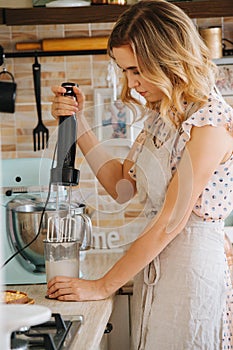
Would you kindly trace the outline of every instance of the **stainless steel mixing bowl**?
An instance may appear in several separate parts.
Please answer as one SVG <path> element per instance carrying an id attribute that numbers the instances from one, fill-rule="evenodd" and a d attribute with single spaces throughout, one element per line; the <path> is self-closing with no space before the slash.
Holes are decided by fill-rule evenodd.
<path id="1" fill-rule="evenodd" d="M 28 247 L 19 253 L 27 260 L 27 261 L 35 265 L 35 270 L 39 272 L 45 272 L 45 267 L 44 251 L 43 240 L 47 239 L 48 218 L 58 213 L 60 219 L 68 215 L 68 206 L 64 204 L 59 204 L 59 208 L 56 212 L 56 203 L 48 203 L 44 212 L 40 230 L 39 229 L 41 218 L 44 208 L 44 203 L 41 203 L 29 200 L 29 203 L 23 204 L 19 201 L 13 201 L 8 203 L 7 210 L 7 229 L 9 238 L 16 251 L 20 250 L 28 244 L 38 235 L 35 241 Z M 85 210 L 85 205 L 74 207 L 72 207 L 72 211 L 73 215 L 83 213 Z"/>

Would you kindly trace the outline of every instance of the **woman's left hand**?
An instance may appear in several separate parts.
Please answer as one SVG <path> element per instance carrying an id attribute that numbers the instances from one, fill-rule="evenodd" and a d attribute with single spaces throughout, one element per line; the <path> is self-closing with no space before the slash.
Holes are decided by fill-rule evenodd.
<path id="1" fill-rule="evenodd" d="M 105 290 L 104 285 L 101 279 L 95 280 L 87 280 L 76 278 L 61 276 L 56 276 L 48 282 L 47 296 L 52 299 L 57 299 L 61 301 L 84 301 L 99 300 L 107 298 L 108 296 Z"/>

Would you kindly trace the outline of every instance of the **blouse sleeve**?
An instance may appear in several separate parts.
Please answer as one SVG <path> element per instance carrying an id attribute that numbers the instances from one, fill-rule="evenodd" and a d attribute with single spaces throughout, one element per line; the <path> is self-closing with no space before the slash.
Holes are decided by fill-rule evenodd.
<path id="1" fill-rule="evenodd" d="M 233 117 L 233 113 L 232 109 L 224 100 L 220 94 L 215 93 L 211 93 L 209 98 L 207 104 L 194 113 L 187 119 L 183 122 L 180 131 L 180 136 L 177 145 L 176 149 L 176 153 L 180 153 L 184 148 L 187 141 L 189 141 L 192 127 L 195 126 L 200 127 L 204 126 L 209 125 L 216 127 L 221 126 L 226 126 L 226 124 L 232 123 Z"/>

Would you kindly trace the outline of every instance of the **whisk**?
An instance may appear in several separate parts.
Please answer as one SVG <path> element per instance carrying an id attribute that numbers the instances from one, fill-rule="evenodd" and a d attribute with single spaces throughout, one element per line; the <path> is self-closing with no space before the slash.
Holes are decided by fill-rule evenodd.
<path id="1" fill-rule="evenodd" d="M 47 237 L 47 241 L 52 242 L 66 242 L 76 239 L 75 234 L 77 231 L 77 222 L 71 209 L 71 189 L 69 189 L 68 192 L 69 198 L 68 202 L 67 215 L 63 217 L 60 216 L 59 210 L 54 211 L 54 215 L 49 217 L 48 220 Z M 59 205 L 58 203 L 57 203 L 56 208 L 57 206 L 58 209 Z M 58 202 L 58 198 L 57 196 L 57 201 Z"/>

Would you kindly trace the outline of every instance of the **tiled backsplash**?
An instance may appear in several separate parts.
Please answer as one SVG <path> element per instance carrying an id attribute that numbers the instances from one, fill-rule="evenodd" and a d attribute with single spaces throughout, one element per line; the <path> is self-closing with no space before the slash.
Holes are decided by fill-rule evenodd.
<path id="1" fill-rule="evenodd" d="M 34 152 L 32 142 L 32 129 L 37 125 L 37 118 L 33 85 L 32 66 L 34 62 L 34 58 L 6 58 L 5 64 L 8 71 L 12 72 L 15 78 L 17 85 L 16 112 L 13 114 L 5 114 L 1 113 L 0 118 L 1 132 L 2 158 L 40 157 L 43 152 Z M 51 117 L 50 108 L 52 95 L 51 88 L 52 85 L 60 85 L 62 82 L 71 80 L 79 83 L 86 95 L 87 101 L 87 107 L 93 105 L 93 88 L 107 86 L 107 73 L 108 57 L 105 55 L 95 56 L 71 56 L 49 57 L 39 57 L 39 61 L 41 65 L 41 87 L 42 117 L 51 134 L 53 133 L 56 127 L 56 121 Z M 8 27 L 4 25 L 0 26 L 0 42 L 3 47 L 5 52 L 10 52 L 15 50 L 15 43 L 20 42 L 38 42 L 43 38 L 83 37 L 108 35 L 112 27 L 112 23 L 103 26 L 95 24 L 50 25 L 39 26 L 16 26 Z"/>
<path id="2" fill-rule="evenodd" d="M 45 157 L 52 158 L 56 139 L 56 122 L 50 112 L 52 95 L 51 86 L 60 84 L 65 81 L 73 81 L 79 83 L 86 95 L 89 123 L 93 125 L 94 117 L 94 89 L 108 87 L 107 79 L 109 59 L 107 55 L 97 55 L 93 56 L 76 56 L 38 57 L 41 65 L 41 93 L 43 121 L 48 128 L 51 137 L 49 147 L 46 151 L 33 151 L 33 142 L 32 131 L 37 124 L 37 116 L 33 84 L 32 67 L 34 58 L 5 58 L 5 67 L 14 75 L 17 86 L 16 110 L 14 114 L 0 113 L 1 141 L 1 159 L 12 158 Z M 78 190 L 84 193 L 91 213 L 95 237 L 96 247 L 103 246 L 112 247 L 112 245 L 119 246 L 130 243 L 141 230 L 145 223 L 144 219 L 140 216 L 141 207 L 136 198 L 125 207 L 115 204 L 97 183 L 94 177 L 78 150 L 77 161 L 77 167 L 81 167 L 81 178 Z M 15 51 L 15 42 L 37 42 L 45 38 L 81 37 L 109 35 L 114 23 L 105 23 L 103 24 L 79 24 L 61 25 L 15 26 L 9 27 L 4 25 L 0 25 L 0 43 L 3 47 L 5 52 Z M 224 38 L 233 41 L 233 17 L 228 18 L 219 18 L 194 20 L 197 26 L 222 25 Z"/>

